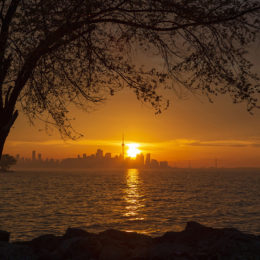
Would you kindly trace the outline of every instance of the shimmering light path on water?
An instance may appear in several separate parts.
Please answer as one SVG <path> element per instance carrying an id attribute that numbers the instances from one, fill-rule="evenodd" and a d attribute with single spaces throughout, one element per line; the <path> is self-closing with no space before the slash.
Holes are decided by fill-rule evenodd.
<path id="1" fill-rule="evenodd" d="M 63 234 L 68 227 L 79 227 L 92 232 L 98 232 L 110 228 L 140 232 L 152 235 L 159 235 L 170 230 L 183 230 L 187 221 L 193 220 L 214 227 L 234 227 L 250 233 L 260 234 L 260 171 L 251 169 L 188 169 L 175 169 L 168 171 L 139 171 L 135 169 L 128 170 L 104 171 L 91 170 L 87 171 L 54 171 L 46 172 L 34 171 L 7 173 L 0 173 L 0 229 L 12 232 L 11 240 L 29 239 L 45 233 Z"/>

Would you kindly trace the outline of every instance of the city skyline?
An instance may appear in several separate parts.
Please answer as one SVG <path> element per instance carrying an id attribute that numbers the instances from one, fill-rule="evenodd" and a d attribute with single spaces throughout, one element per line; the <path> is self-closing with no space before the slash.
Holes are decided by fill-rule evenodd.
<path id="1" fill-rule="evenodd" d="M 20 168 L 57 168 L 144 168 L 149 169 L 160 168 L 165 169 L 170 168 L 167 161 L 159 161 L 152 158 L 150 153 L 145 154 L 141 153 L 137 154 L 136 157 L 125 156 L 124 152 L 124 140 L 122 143 L 122 151 L 120 154 L 113 157 L 111 153 L 109 152 L 104 153 L 102 149 L 97 149 L 96 153 L 88 155 L 85 152 L 81 155 L 78 154 L 76 157 L 68 158 L 64 158 L 59 160 L 52 158 L 47 158 L 43 159 L 41 153 L 37 153 L 34 149 L 32 152 L 31 158 L 26 158 L 22 157 L 18 154 L 15 156 L 17 160 L 17 167 Z"/>
<path id="2" fill-rule="evenodd" d="M 41 153 L 37 153 L 36 150 L 32 150 L 31 159 L 22 157 L 18 154 L 15 156 L 18 163 L 18 167 L 37 167 L 41 168 L 48 167 L 89 168 L 154 168 L 162 168 L 164 169 L 169 168 L 168 161 L 160 161 L 151 158 L 150 152 L 145 155 L 137 148 L 140 145 L 136 144 L 125 144 L 125 137 L 123 133 L 122 137 L 121 148 L 121 153 L 114 156 L 109 152 L 104 153 L 102 149 L 97 149 L 95 154 L 88 155 L 84 152 L 81 157 L 80 153 L 76 157 L 68 158 L 64 158 L 60 160 L 55 159 L 51 158 L 46 158 L 44 161 Z M 127 145 L 129 149 L 125 150 L 125 145 Z"/>
<path id="3" fill-rule="evenodd" d="M 139 143 L 143 153 L 152 153 L 159 160 L 167 160 L 172 166 L 176 163 L 187 167 L 189 159 L 197 167 L 209 167 L 213 165 L 215 158 L 219 158 L 221 167 L 260 167 L 260 110 L 254 111 L 254 115 L 250 115 L 246 110 L 243 104 L 233 104 L 226 98 L 217 98 L 212 105 L 201 98 L 193 97 L 183 100 L 176 100 L 174 105 L 157 117 L 150 108 L 142 105 L 135 99 L 134 94 L 126 92 L 119 94 L 91 113 L 86 113 L 72 109 L 71 116 L 77 118 L 73 122 L 74 128 L 85 136 L 76 140 L 62 140 L 56 130 L 45 131 L 44 123 L 36 121 L 34 126 L 27 125 L 24 115 L 17 119 L 17 125 L 10 134 L 6 144 L 4 152 L 14 155 L 18 153 L 25 157 L 30 157 L 31 151 L 36 149 L 46 156 L 59 159 L 73 156 L 78 153 L 93 153 L 98 148 L 109 151 L 115 156 L 121 149 L 121 133 L 125 132 L 128 142 Z M 124 99 L 124 94 L 128 94 L 128 100 Z"/>
<path id="4" fill-rule="evenodd" d="M 147 169 L 148 168 L 196 168 L 232 168 L 224 165 L 226 163 L 221 159 L 217 158 L 209 159 L 206 166 L 200 166 L 197 161 L 193 160 L 175 161 L 169 162 L 165 160 L 161 161 L 156 159 L 152 157 L 151 153 L 147 153 L 145 154 L 141 152 L 134 157 L 124 155 L 126 154 L 124 149 L 125 145 L 124 138 L 121 144 L 121 152 L 112 154 L 111 152 L 105 152 L 101 149 L 97 148 L 96 152 L 87 154 L 88 153 L 76 154 L 72 157 L 58 158 L 60 159 L 45 156 L 40 152 L 33 150 L 31 153 L 31 157 L 22 157 L 20 154 L 12 155 L 17 159 L 18 167 L 25 167 L 33 168 L 34 166 L 38 166 L 43 167 L 44 165 L 48 167 L 51 166 L 61 166 L 62 162 L 72 160 L 75 168 L 77 168 L 79 163 L 79 168 L 84 168 L 79 162 L 78 160 L 93 159 L 115 159 L 120 161 L 124 161 L 127 165 L 133 165 L 129 168 L 141 168 L 145 165 Z M 141 160 L 143 163 L 137 167 L 136 166 L 136 162 Z M 151 162 L 152 167 L 149 167 Z M 234 168 L 238 167 L 233 167 Z"/>

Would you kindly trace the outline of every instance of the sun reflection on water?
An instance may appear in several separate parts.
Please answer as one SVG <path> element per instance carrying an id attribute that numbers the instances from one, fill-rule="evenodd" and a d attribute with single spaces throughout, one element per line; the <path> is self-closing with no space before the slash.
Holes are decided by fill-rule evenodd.
<path id="1" fill-rule="evenodd" d="M 131 220 L 141 220 L 145 219 L 141 216 L 140 211 L 140 209 L 144 206 L 143 201 L 141 198 L 140 189 L 140 183 L 139 170 L 137 169 L 127 169 L 126 176 L 126 183 L 127 187 L 125 191 L 125 195 L 124 198 L 126 202 L 126 208 L 125 206 L 126 211 L 123 215 Z"/>

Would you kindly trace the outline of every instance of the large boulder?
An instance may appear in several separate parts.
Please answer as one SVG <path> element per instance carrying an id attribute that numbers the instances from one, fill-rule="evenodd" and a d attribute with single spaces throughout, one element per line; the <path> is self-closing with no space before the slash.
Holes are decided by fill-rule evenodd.
<path id="1" fill-rule="evenodd" d="M 32 240 L 28 243 L 34 250 L 39 250 L 43 249 L 49 251 L 53 251 L 58 248 L 61 242 L 61 238 L 51 234 L 46 234 L 48 235 L 43 235 L 36 238 Z"/>
<path id="2" fill-rule="evenodd" d="M 178 252 L 182 255 L 193 257 L 196 259 L 260 259 L 260 241 L 256 236 L 243 233 L 233 228 L 228 228 L 216 229 L 199 224 L 195 222 L 188 222 L 184 231 L 180 232 L 168 232 L 161 237 L 155 238 L 157 245 L 161 245 L 159 248 L 161 252 L 164 247 L 164 251 L 169 254 Z"/>
<path id="3" fill-rule="evenodd" d="M 74 238 L 64 241 L 60 248 L 59 249 L 60 254 L 61 252 L 62 258 L 60 259 L 98 259 L 98 257 L 102 248 L 102 246 L 99 240 L 94 236 L 89 236 L 91 237 L 86 237 Z"/>
<path id="4" fill-rule="evenodd" d="M 84 230 L 77 228 L 68 228 L 66 231 L 66 232 L 63 237 L 63 239 L 68 239 L 78 237 L 85 237 L 93 235 L 93 234 L 90 233 Z"/>
<path id="5" fill-rule="evenodd" d="M 38 257 L 38 256 L 30 246 L 24 245 L 18 245 L 5 242 L 0 242 L 0 259 L 3 260 L 39 260 Z"/>
<path id="6" fill-rule="evenodd" d="M 142 234 L 125 232 L 111 229 L 98 234 L 94 234 L 78 229 L 68 229 L 64 236 L 59 237 L 52 235 L 44 235 L 27 242 L 9 243 L 9 237 L 4 237 L 4 241 L 0 241 L 0 259 L 19 260 L 25 259 L 50 260 L 67 260 L 71 259 L 76 260 L 117 260 L 124 259 L 128 260 L 161 259 L 175 259 L 179 260 L 190 259 L 219 259 L 223 260 L 234 259 L 260 259 L 260 240 L 258 236 L 246 234 L 232 228 L 213 229 L 195 222 L 189 222 L 184 230 L 180 232 L 169 232 L 160 237 L 154 238 Z"/>
<path id="7" fill-rule="evenodd" d="M 140 234 L 133 232 L 127 232 L 111 229 L 110 229 L 103 232 L 99 233 L 99 238 L 102 242 L 103 244 L 116 243 L 120 243 L 128 247 L 133 248 L 140 246 L 147 246 L 152 243 L 153 243 L 153 241 L 151 237 L 146 235 Z"/>
<path id="8" fill-rule="evenodd" d="M 99 259 L 103 260 L 130 259 L 141 259 L 140 256 L 146 256 L 146 250 L 153 242 L 151 237 L 133 232 L 127 232 L 110 229 L 103 232 L 99 233 L 98 237 L 102 244 L 102 249 L 100 254 Z M 135 258 L 132 257 L 135 256 Z"/>
<path id="9" fill-rule="evenodd" d="M 10 237 L 10 233 L 9 232 L 0 230 L 0 241 L 9 242 Z"/>
<path id="10" fill-rule="evenodd" d="M 113 243 L 115 244 L 110 243 L 112 244 L 107 244 L 103 246 L 99 256 L 98 259 L 101 260 L 118 260 L 127 259 L 131 259 L 130 257 L 132 253 L 132 250 L 128 247 L 120 243 Z"/>

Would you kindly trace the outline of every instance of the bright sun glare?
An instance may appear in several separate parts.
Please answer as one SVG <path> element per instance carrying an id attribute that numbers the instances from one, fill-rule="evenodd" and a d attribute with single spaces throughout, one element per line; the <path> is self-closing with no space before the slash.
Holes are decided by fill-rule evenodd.
<path id="1" fill-rule="evenodd" d="M 140 145 L 136 143 L 131 143 L 133 144 L 127 144 L 128 148 L 127 153 L 128 156 L 132 158 L 135 158 L 137 154 L 139 154 L 141 152 L 138 148 Z"/>

